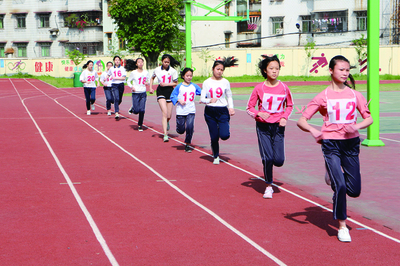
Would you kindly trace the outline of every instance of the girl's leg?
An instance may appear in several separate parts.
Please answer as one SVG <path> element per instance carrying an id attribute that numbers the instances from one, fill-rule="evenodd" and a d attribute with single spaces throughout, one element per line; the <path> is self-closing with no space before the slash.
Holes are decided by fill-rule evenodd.
<path id="1" fill-rule="evenodd" d="M 87 111 L 90 111 L 90 101 L 91 89 L 89 88 L 84 87 L 84 92 L 85 96 L 86 106 Z"/>
<path id="2" fill-rule="evenodd" d="M 187 116 L 181 115 L 177 115 L 176 118 L 176 131 L 178 134 L 182 134 L 185 133 L 185 128 L 186 120 Z"/>
<path id="3" fill-rule="evenodd" d="M 274 123 L 275 130 L 275 134 L 273 138 L 273 150 L 274 154 L 273 159 L 273 165 L 279 167 L 281 167 L 284 163 L 285 159 L 284 140 L 285 127 L 280 127 L 278 123 L 276 123 L 275 125 Z"/>
<path id="4" fill-rule="evenodd" d="M 224 107 L 218 107 L 220 108 L 216 108 L 219 114 L 218 115 L 218 120 L 219 136 L 221 139 L 222 140 L 226 140 L 230 138 L 230 124 L 229 126 L 230 117 L 229 113 L 228 108 Z"/>
<path id="5" fill-rule="evenodd" d="M 172 114 L 173 104 L 171 100 L 169 100 L 166 102 L 167 106 L 167 132 L 170 128 L 169 127 L 169 122 L 172 116 Z"/>
<path id="6" fill-rule="evenodd" d="M 147 96 L 146 92 L 142 93 L 141 93 L 139 97 L 138 105 L 137 110 L 138 108 L 139 117 L 138 121 L 138 125 L 141 126 L 143 125 L 144 116 L 145 112 L 145 108 L 147 97 Z"/>
<path id="7" fill-rule="evenodd" d="M 265 181 L 267 185 L 271 185 L 273 182 L 273 174 L 272 170 L 274 162 L 273 139 L 271 128 L 272 124 L 256 122 L 256 129 L 258 140 L 260 154 L 262 161 L 263 165 L 263 169 Z"/>
<path id="8" fill-rule="evenodd" d="M 114 99 L 114 109 L 116 114 L 120 113 L 119 112 L 119 105 L 120 101 L 119 94 L 120 96 L 117 84 L 113 84 L 112 87 L 111 91 Z"/>
<path id="9" fill-rule="evenodd" d="M 211 146 L 213 154 L 214 159 L 215 158 L 219 157 L 219 142 L 218 144 L 219 138 L 219 132 L 218 123 L 216 118 L 215 107 L 210 107 L 206 106 L 205 109 L 204 116 L 208 127 L 211 140 Z"/>
<path id="10" fill-rule="evenodd" d="M 186 133 L 185 142 L 186 144 L 190 144 L 191 143 L 194 131 L 194 123 L 195 115 L 194 113 L 192 114 L 188 114 L 186 117 Z"/>
<path id="11" fill-rule="evenodd" d="M 162 125 L 164 136 L 167 136 L 168 132 L 167 131 L 168 112 L 167 103 L 165 99 L 166 98 L 159 98 L 158 101 L 159 106 L 162 113 Z"/>
<path id="12" fill-rule="evenodd" d="M 90 102 L 92 106 L 95 102 L 96 98 L 96 88 L 94 87 L 95 88 L 91 88 L 90 98 Z"/>
<path id="13" fill-rule="evenodd" d="M 124 90 L 125 88 L 124 83 L 120 83 L 121 84 L 118 84 L 119 100 L 118 105 L 121 105 L 123 97 Z"/>
<path id="14" fill-rule="evenodd" d="M 111 108 L 111 103 L 113 103 L 113 98 L 111 90 L 111 88 L 108 88 L 104 87 L 104 92 L 106 99 L 106 108 L 108 112 Z"/>

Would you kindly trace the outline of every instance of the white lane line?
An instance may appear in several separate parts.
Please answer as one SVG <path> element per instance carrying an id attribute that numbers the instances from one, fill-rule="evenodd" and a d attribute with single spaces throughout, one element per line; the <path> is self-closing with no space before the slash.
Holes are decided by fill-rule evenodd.
<path id="1" fill-rule="evenodd" d="M 273 184 L 273 185 L 286 192 L 294 196 L 299 198 L 312 204 L 328 211 L 332 212 L 334 211 L 318 203 L 308 199 L 293 192 L 280 186 Z M 367 228 L 374 232 L 374 233 L 378 234 L 395 242 L 400 243 L 400 240 L 396 238 L 390 236 L 373 228 L 363 224 L 351 218 L 346 219 L 352 222 L 365 228 Z M 257 175 L 237 166 L 225 161 L 221 159 L 220 160 L 220 161 L 225 163 L 232 167 L 252 176 L 258 179 L 263 180 L 264 180 Z M 212 157 L 212 155 L 196 148 L 193 149 L 205 155 Z M 161 135 L 163 135 L 163 133 L 152 128 L 145 126 L 150 130 Z M 170 140 L 172 140 L 184 145 L 185 143 L 179 140 L 174 138 L 170 138 Z M 128 120 L 136 122 L 136 121 L 127 117 L 124 117 Z M 77 97 L 79 97 L 75 95 L 71 93 L 71 94 Z M 240 109 L 235 109 L 238 110 Z M 293 121 L 295 120 L 290 120 Z"/>
<path id="2" fill-rule="evenodd" d="M 112 266 L 117 266 L 119 265 L 109 248 L 107 244 L 95 222 L 92 217 L 75 188 L 74 185 L 68 175 L 58 158 L 51 146 L 44 135 L 41 129 L 38 125 L 25 104 L 24 101 L 16 88 L 14 83 L 10 80 L 23 105 L 35 126 L 39 132 L 42 138 L 54 159 L 56 163 L 64 177 L 72 192 L 81 209 L 89 223 L 96 237 L 104 251 L 110 262 Z M 51 99 L 48 95 L 39 89 L 30 82 L 26 81 L 38 90 Z"/>
<path id="3" fill-rule="evenodd" d="M 283 266 L 287 265 L 270 253 L 263 248 L 231 225 L 215 213 L 200 203 L 173 184 L 170 181 L 144 162 L 135 156 L 118 144 L 97 129 L 71 111 L 56 100 L 52 99 L 59 105 L 78 119 L 84 123 L 117 147 L 122 151 L 144 166 L 166 183 L 190 201 L 208 213 L 217 220 L 233 232 L 239 236 L 255 248 L 272 260 L 279 265 Z M 50 98 L 48 95 L 43 92 L 43 93 Z M 29 83 L 33 86 L 35 85 Z"/>

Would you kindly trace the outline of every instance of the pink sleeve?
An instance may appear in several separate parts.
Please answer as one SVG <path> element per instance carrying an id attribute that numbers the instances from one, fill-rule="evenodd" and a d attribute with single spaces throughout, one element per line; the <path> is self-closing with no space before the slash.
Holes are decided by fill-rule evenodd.
<path id="1" fill-rule="evenodd" d="M 308 104 L 306 109 L 302 114 L 307 120 L 311 119 L 314 114 L 319 111 L 320 107 L 322 103 L 321 93 L 320 93 L 311 100 Z"/>
<path id="2" fill-rule="evenodd" d="M 251 95 L 250 96 L 247 106 L 246 111 L 252 118 L 256 118 L 257 115 L 259 111 L 255 109 L 256 104 L 257 106 L 258 98 L 258 92 L 257 94 L 258 88 L 259 86 L 257 85 L 254 89 Z"/>
<path id="3" fill-rule="evenodd" d="M 294 104 L 291 92 L 288 87 L 287 87 L 285 83 L 284 86 L 286 86 L 287 93 L 286 108 L 284 114 L 282 115 L 283 119 L 284 117 L 287 121 L 293 110 L 293 106 Z"/>
<path id="4" fill-rule="evenodd" d="M 365 98 L 360 92 L 356 91 L 355 90 L 357 102 L 357 108 L 363 118 L 365 119 L 371 116 L 371 114 L 368 108 L 366 99 Z"/>

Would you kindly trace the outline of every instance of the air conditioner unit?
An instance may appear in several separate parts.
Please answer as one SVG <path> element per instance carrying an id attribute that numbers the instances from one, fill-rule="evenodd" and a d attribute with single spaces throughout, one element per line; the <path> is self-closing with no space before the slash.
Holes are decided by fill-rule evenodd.
<path id="1" fill-rule="evenodd" d="M 283 29 L 276 29 L 276 33 L 277 35 L 282 34 L 283 34 Z"/>

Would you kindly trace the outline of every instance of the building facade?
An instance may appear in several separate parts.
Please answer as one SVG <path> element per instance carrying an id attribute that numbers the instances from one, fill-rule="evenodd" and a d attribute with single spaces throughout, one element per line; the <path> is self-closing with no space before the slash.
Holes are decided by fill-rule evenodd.
<path id="1" fill-rule="evenodd" d="M 8 1 L 0 0 L 0 57 L 15 58 L 42 58 L 65 57 L 65 50 L 78 49 L 85 54 L 92 55 L 102 53 L 103 49 L 103 35 L 102 4 L 100 0 L 89 0 L 84 2 L 76 0 L 16 0 Z"/>

